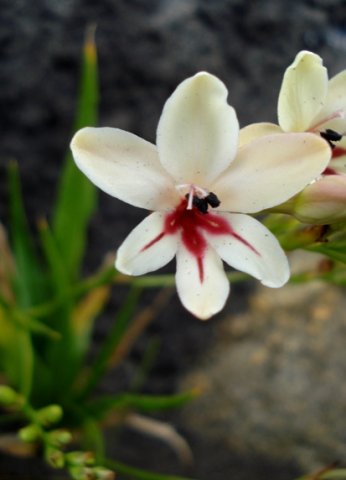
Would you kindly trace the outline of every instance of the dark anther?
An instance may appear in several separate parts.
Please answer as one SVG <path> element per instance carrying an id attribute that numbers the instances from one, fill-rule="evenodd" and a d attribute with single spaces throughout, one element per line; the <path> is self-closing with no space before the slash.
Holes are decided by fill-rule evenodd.
<path id="1" fill-rule="evenodd" d="M 218 207 L 221 203 L 217 196 L 214 193 L 210 192 L 206 197 L 202 198 L 201 198 L 197 196 L 193 196 L 193 198 L 192 202 L 193 206 L 197 208 L 200 212 L 204 214 L 208 213 L 208 209 L 209 205 L 213 208 Z M 189 197 L 189 194 L 186 194 L 185 197 L 188 201 Z"/>
<path id="2" fill-rule="evenodd" d="M 215 208 L 219 206 L 221 202 L 220 201 L 216 195 L 212 192 L 210 192 L 206 198 L 205 198 L 208 204 L 213 208 Z"/>
<path id="3" fill-rule="evenodd" d="M 201 213 L 206 214 L 208 211 L 208 205 L 207 198 L 200 198 L 196 196 L 194 196 L 193 199 L 193 204 Z"/>
<path id="4" fill-rule="evenodd" d="M 333 142 L 339 141 L 342 139 L 342 135 L 335 131 L 331 129 L 326 129 L 326 131 L 324 132 L 320 132 L 320 136 L 326 140 L 332 149 L 336 147 L 335 146 Z"/>

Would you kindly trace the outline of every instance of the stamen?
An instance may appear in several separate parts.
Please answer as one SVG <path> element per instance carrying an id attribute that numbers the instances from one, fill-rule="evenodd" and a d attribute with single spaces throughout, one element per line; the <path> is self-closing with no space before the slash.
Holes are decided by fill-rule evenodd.
<path id="1" fill-rule="evenodd" d="M 208 196 L 209 192 L 206 190 L 198 186 L 195 186 L 193 187 L 196 193 L 199 194 L 199 198 L 204 198 Z"/>
<path id="2" fill-rule="evenodd" d="M 197 208 L 200 212 L 204 214 L 208 213 L 208 206 L 215 208 L 220 205 L 220 201 L 214 193 L 193 184 L 180 184 L 175 186 L 178 191 L 187 190 L 189 191 L 184 195 L 187 201 L 186 208 L 188 210 L 192 210 L 193 207 Z"/>
<path id="3" fill-rule="evenodd" d="M 206 198 L 207 201 L 209 205 L 213 208 L 215 208 L 219 206 L 221 202 L 220 201 L 217 196 L 213 192 L 209 192 L 209 193 Z"/>
<path id="4" fill-rule="evenodd" d="M 190 186 L 190 190 L 188 196 L 188 201 L 187 208 L 188 210 L 192 210 L 193 206 L 194 192 L 194 187 L 192 186 Z"/>
<path id="5" fill-rule="evenodd" d="M 196 196 L 194 196 L 193 199 L 193 204 L 201 213 L 206 214 L 208 211 L 208 203 L 207 198 L 199 198 Z"/>
<path id="6" fill-rule="evenodd" d="M 333 142 L 339 141 L 342 139 L 342 135 L 335 131 L 331 129 L 326 129 L 325 132 L 320 132 L 320 136 L 326 140 L 332 149 L 336 148 Z"/>
<path id="7" fill-rule="evenodd" d="M 319 129 L 320 126 L 331 120 L 339 118 L 344 118 L 345 116 L 344 110 L 343 109 L 339 109 L 323 119 L 319 122 L 311 127 L 308 131 L 310 132 L 314 132 Z"/>

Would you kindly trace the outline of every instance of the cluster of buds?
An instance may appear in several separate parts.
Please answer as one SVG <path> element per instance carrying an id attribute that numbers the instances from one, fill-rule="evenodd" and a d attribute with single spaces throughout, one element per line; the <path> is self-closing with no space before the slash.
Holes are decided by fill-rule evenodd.
<path id="1" fill-rule="evenodd" d="M 24 398 L 9 386 L 3 385 L 0 388 L 0 406 L 13 411 L 21 411 L 31 422 L 20 429 L 18 433 L 20 440 L 26 443 L 42 443 L 45 459 L 52 468 L 60 469 L 65 468 L 69 473 L 73 480 L 113 480 L 115 476 L 114 472 L 96 464 L 95 458 L 91 452 L 83 452 L 77 451 L 65 452 L 64 449 L 72 440 L 72 435 L 67 429 L 57 428 L 52 429 L 52 426 L 58 424 L 62 419 L 63 415 L 63 411 L 60 405 L 52 404 L 37 410 L 28 405 Z"/>
<path id="2" fill-rule="evenodd" d="M 74 451 L 66 454 L 65 457 L 66 466 L 71 476 L 75 480 L 114 480 L 115 476 L 114 472 L 111 471 L 106 468 L 99 466 L 95 465 L 95 458 L 91 452 L 84 452 Z"/>

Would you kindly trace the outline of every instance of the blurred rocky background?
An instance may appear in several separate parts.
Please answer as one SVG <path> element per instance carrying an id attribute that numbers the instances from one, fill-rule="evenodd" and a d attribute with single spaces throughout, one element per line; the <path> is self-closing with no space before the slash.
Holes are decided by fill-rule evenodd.
<path id="1" fill-rule="evenodd" d="M 346 68 L 346 6 L 343 0 L 50 0 L 0 0 L 0 219 L 6 223 L 5 165 L 13 157 L 19 162 L 28 213 L 33 225 L 35 217 L 48 216 L 55 198 L 56 184 L 71 135 L 83 38 L 86 25 L 96 23 L 101 87 L 100 125 L 124 128 L 154 142 L 156 126 L 165 100 L 180 81 L 200 70 L 206 70 L 219 76 L 229 88 L 229 101 L 236 108 L 241 125 L 257 121 L 275 121 L 277 98 L 283 73 L 299 50 L 308 49 L 322 55 L 331 75 Z M 123 432 L 117 445 L 111 431 L 108 435 L 114 457 L 163 472 L 189 475 L 199 480 L 268 480 L 289 480 L 302 473 L 338 460 L 346 466 L 346 408 L 345 301 L 343 292 L 323 285 L 284 288 L 280 291 L 260 289 L 250 296 L 250 286 L 234 286 L 226 313 L 206 323 L 201 323 L 184 312 L 175 297 L 137 345 L 124 375 L 131 374 L 154 335 L 160 341 L 159 353 L 146 387 L 148 392 L 168 393 L 178 387 L 198 386 L 204 393 L 196 402 L 182 411 L 168 416 L 190 443 L 195 459 L 193 466 L 184 467 L 170 448 L 161 442 L 129 430 Z M 107 251 L 114 249 L 143 216 L 143 212 L 100 193 L 99 209 L 91 226 L 86 271 L 96 268 Z M 29 480 L 20 473 L 31 468 L 0 460 L 0 479 L 15 478 Z M 96 341 L 105 334 L 108 319 L 99 325 Z M 115 295 L 108 317 L 120 302 Z M 35 470 L 35 480 L 50 477 Z"/>

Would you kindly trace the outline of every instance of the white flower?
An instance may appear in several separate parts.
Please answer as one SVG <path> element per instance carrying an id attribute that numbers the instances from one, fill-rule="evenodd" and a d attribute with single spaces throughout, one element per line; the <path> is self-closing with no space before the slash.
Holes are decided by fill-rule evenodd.
<path id="1" fill-rule="evenodd" d="M 278 125 L 267 123 L 252 124 L 242 130 L 240 142 L 243 144 L 262 135 L 267 135 L 271 133 L 290 132 L 312 132 L 324 136 L 334 147 L 331 162 L 325 174 L 346 173 L 346 137 L 339 138 L 346 134 L 346 69 L 328 80 L 328 71 L 323 65 L 321 57 L 309 51 L 300 51 L 293 62 L 285 71 L 278 99 Z M 339 140 L 334 143 L 338 136 Z"/>
<path id="2" fill-rule="evenodd" d="M 235 268 L 253 276 L 269 287 L 280 287 L 289 279 L 289 269 L 286 257 L 274 236 L 256 220 L 245 214 L 257 212 L 283 202 L 298 192 L 324 169 L 330 157 L 330 150 L 326 142 L 315 135 L 302 133 L 292 134 L 276 134 L 257 139 L 238 150 L 238 122 L 234 109 L 227 104 L 227 89 L 222 82 L 210 74 L 202 72 L 182 82 L 166 103 L 158 125 L 156 146 L 128 132 L 110 128 L 85 128 L 76 133 L 71 144 L 75 160 L 80 169 L 102 190 L 132 205 L 153 211 L 128 236 L 118 250 L 116 268 L 125 274 L 140 275 L 155 270 L 165 265 L 176 256 L 177 260 L 176 280 L 178 293 L 184 306 L 199 318 L 206 319 L 222 309 L 228 296 L 230 288 L 221 260 Z"/>
<path id="3" fill-rule="evenodd" d="M 346 130 L 346 119 L 345 115 L 346 107 L 346 71 L 341 72 L 328 81 L 328 71 L 323 65 L 321 57 L 309 51 L 302 51 L 297 54 L 293 63 L 286 69 L 280 91 L 278 102 L 278 119 L 281 127 L 285 132 L 300 131 L 320 132 L 331 128 L 342 135 Z"/>

